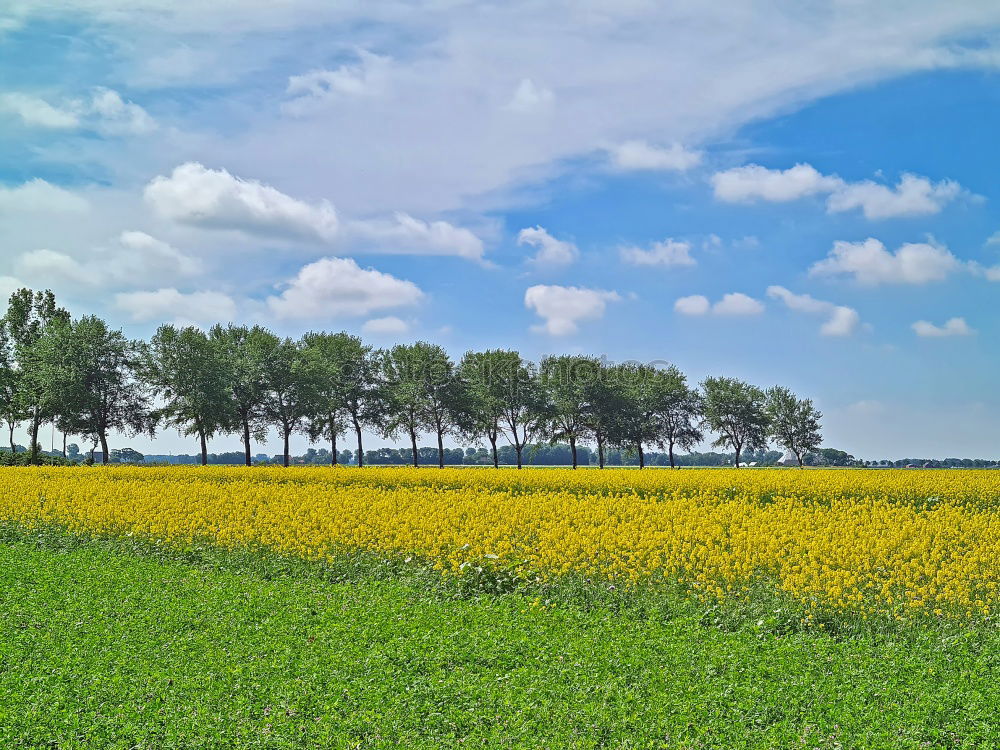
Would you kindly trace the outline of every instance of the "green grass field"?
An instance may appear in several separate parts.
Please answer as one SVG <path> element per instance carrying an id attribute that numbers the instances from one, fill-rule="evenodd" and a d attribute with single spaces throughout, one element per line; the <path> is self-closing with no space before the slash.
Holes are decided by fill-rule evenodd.
<path id="1" fill-rule="evenodd" d="M 0 545 L 0 748 L 345 748 L 358 747 L 859 748 L 998 747 L 1000 640 L 993 632 L 915 627 L 895 632 L 860 632 L 838 638 L 817 630 L 779 634 L 757 620 L 714 622 L 698 604 L 664 595 L 655 607 L 563 603 L 544 609 L 523 593 L 499 595 L 469 594 L 421 575 L 396 575 L 361 566 L 346 574 L 309 565 L 145 550 L 122 541 L 76 540 L 56 533 L 28 534 L 7 529 Z"/>

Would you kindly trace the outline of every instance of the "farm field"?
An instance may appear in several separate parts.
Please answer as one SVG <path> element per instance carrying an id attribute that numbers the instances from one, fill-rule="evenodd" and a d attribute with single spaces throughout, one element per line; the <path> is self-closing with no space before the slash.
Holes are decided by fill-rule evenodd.
<path id="1" fill-rule="evenodd" d="M 0 746 L 7 747 L 837 747 L 994 747 L 1000 638 L 996 631 L 1000 474 L 972 471 L 580 471 L 182 468 L 12 469 L 0 473 L 0 609 Z"/>

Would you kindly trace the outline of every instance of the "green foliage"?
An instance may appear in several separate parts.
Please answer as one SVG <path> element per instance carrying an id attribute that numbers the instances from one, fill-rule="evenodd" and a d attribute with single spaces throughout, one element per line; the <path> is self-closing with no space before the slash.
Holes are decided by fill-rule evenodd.
<path id="1" fill-rule="evenodd" d="M 766 410 L 770 425 L 770 434 L 779 445 L 795 454 L 801 467 L 803 463 L 803 454 L 818 449 L 822 441 L 819 421 L 822 416 L 809 399 L 799 399 L 787 388 L 776 386 L 766 392 Z"/>
<path id="2" fill-rule="evenodd" d="M 720 435 L 712 444 L 718 447 L 731 447 L 735 452 L 735 464 L 738 468 L 743 450 L 761 450 L 766 447 L 770 424 L 766 408 L 766 395 L 762 389 L 734 378 L 724 377 L 708 377 L 702 384 L 704 395 L 704 419 L 707 426 Z"/>

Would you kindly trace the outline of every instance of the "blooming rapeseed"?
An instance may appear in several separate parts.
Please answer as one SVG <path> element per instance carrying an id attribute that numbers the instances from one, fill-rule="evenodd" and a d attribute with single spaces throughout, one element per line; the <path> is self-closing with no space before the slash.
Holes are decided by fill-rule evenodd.
<path id="1" fill-rule="evenodd" d="M 284 553 L 320 560 L 353 549 L 389 555 L 418 555 L 446 573 L 460 574 L 465 562 L 517 563 L 546 577 L 571 572 L 614 581 L 677 580 L 708 596 L 731 596 L 762 580 L 806 603 L 863 612 L 923 613 L 949 617 L 988 616 L 1000 598 L 1000 473 L 984 471 L 701 470 L 697 471 L 425 469 L 118 467 L 86 469 L 44 467 L 0 470 L 0 519 L 30 526 L 55 523 L 74 531 L 140 535 L 171 544 L 207 539 L 226 547 L 262 545 Z"/>

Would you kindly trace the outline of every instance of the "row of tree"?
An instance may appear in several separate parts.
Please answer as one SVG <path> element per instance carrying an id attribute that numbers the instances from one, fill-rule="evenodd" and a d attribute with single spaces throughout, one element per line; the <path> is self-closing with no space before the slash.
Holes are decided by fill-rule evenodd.
<path id="1" fill-rule="evenodd" d="M 109 432 L 154 434 L 159 425 L 171 425 L 199 441 L 202 464 L 208 461 L 207 441 L 219 434 L 239 434 L 246 463 L 252 464 L 252 442 L 264 440 L 268 428 L 276 428 L 283 441 L 284 464 L 289 464 L 289 441 L 294 432 L 328 444 L 332 464 L 339 460 L 338 440 L 349 432 L 356 436 L 358 463 L 364 465 L 363 431 L 371 430 L 388 439 L 407 438 L 414 466 L 420 464 L 419 436 L 435 436 L 439 466 L 445 465 L 444 437 L 454 435 L 489 448 L 494 467 L 499 465 L 499 440 L 510 443 L 520 469 L 525 447 L 540 441 L 568 443 L 576 467 L 579 445 L 594 444 L 601 467 L 610 448 L 635 453 L 641 468 L 652 445 L 665 450 L 673 467 L 677 450 L 688 451 L 704 439 L 705 430 L 716 434 L 714 445 L 733 450 L 737 467 L 744 451 L 761 451 L 771 440 L 799 458 L 820 446 L 819 411 L 783 386 L 765 390 L 731 377 L 708 377 L 696 388 L 675 365 L 611 364 L 588 356 L 548 356 L 536 365 L 510 349 L 469 352 L 455 363 L 441 346 L 420 342 L 376 350 L 348 333 L 309 332 L 297 340 L 282 338 L 261 326 L 215 326 L 209 330 L 162 325 L 148 342 L 131 340 L 94 315 L 72 319 L 50 293 L 21 289 L 12 295 L 0 329 L 0 409 L 12 435 L 19 422 L 29 422 L 31 460 L 37 458 L 39 426 L 50 421 L 64 434 L 92 440 L 107 461 Z"/>

